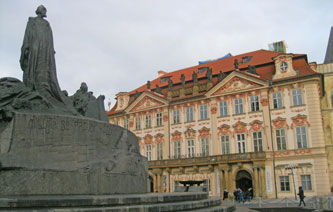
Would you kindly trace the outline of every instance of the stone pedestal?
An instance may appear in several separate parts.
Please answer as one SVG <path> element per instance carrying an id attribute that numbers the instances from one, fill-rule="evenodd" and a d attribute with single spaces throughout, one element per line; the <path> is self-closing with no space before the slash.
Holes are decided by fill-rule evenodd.
<path id="1" fill-rule="evenodd" d="M 110 194 L 147 193 L 148 173 L 147 162 L 146 158 L 140 155 L 137 137 L 128 130 L 115 125 L 86 118 L 59 115 L 15 113 L 13 119 L 9 122 L 0 122 L 0 196 L 19 195 L 75 195 L 82 194 L 93 195 Z"/>

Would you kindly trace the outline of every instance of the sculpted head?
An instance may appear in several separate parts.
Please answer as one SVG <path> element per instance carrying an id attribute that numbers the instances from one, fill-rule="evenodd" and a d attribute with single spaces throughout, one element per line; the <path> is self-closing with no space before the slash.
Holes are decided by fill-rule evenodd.
<path id="1" fill-rule="evenodd" d="M 43 5 L 42 5 L 38 6 L 38 7 L 35 12 L 37 15 L 38 16 L 43 17 L 41 18 L 47 17 L 46 14 L 47 10 L 46 9 Z"/>
<path id="2" fill-rule="evenodd" d="M 82 82 L 80 87 L 80 91 L 81 90 L 85 92 L 89 91 L 88 90 L 88 87 L 86 83 L 84 82 Z"/>

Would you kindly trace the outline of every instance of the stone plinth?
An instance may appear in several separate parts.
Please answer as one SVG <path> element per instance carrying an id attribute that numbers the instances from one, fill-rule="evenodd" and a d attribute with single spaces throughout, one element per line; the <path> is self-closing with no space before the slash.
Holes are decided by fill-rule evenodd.
<path id="1" fill-rule="evenodd" d="M 147 159 L 140 155 L 137 137 L 129 131 L 116 125 L 85 118 L 57 115 L 15 113 L 13 119 L 9 122 L 0 122 L 0 196 L 19 195 L 72 195 L 84 194 L 88 195 L 142 193 L 147 192 Z"/>

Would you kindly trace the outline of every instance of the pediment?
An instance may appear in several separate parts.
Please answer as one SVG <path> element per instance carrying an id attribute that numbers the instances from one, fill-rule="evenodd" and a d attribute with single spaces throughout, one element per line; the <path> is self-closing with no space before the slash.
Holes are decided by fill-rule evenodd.
<path id="1" fill-rule="evenodd" d="M 212 88 L 206 95 L 211 96 L 225 94 L 232 93 L 241 91 L 245 91 L 255 89 L 259 89 L 257 88 L 268 86 L 267 82 L 254 76 L 252 76 L 238 72 L 234 72 L 230 74 L 224 79 L 219 83 Z"/>
<path id="2" fill-rule="evenodd" d="M 141 111 L 143 110 L 165 106 L 167 103 L 168 102 L 164 99 L 160 97 L 147 93 L 144 92 L 128 107 L 126 111 L 129 112 Z"/>

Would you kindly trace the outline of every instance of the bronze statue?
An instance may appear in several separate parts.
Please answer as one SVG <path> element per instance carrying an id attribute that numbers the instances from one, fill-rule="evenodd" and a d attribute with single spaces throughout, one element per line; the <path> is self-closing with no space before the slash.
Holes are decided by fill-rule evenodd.
<path id="1" fill-rule="evenodd" d="M 28 87 L 35 90 L 48 99 L 59 101 L 64 103 L 63 95 L 59 86 L 56 71 L 55 56 L 54 58 L 55 51 L 54 49 L 52 31 L 49 22 L 45 20 L 47 9 L 41 4 L 36 11 L 37 17 L 30 17 L 27 24 L 24 37 L 23 44 L 21 50 L 20 64 L 23 71 L 23 83 Z"/>

